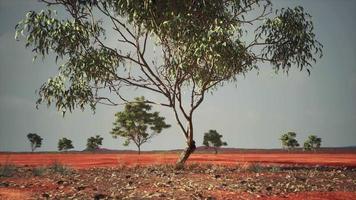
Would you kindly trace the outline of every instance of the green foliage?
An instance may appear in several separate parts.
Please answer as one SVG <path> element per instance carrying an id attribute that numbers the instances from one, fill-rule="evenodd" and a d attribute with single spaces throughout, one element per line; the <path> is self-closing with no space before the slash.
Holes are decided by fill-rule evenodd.
<path id="1" fill-rule="evenodd" d="M 269 171 L 275 173 L 283 171 L 282 170 L 282 168 L 278 166 L 271 166 L 269 169 Z"/>
<path id="2" fill-rule="evenodd" d="M 32 152 L 37 148 L 41 147 L 43 138 L 35 133 L 29 133 L 27 136 L 27 137 L 31 144 L 31 150 Z"/>
<path id="3" fill-rule="evenodd" d="M 317 41 L 315 39 L 315 35 L 313 32 L 313 23 L 307 19 L 312 17 L 307 13 L 305 13 L 303 7 L 298 6 L 294 8 L 283 8 L 275 13 L 278 14 L 272 19 L 267 19 L 265 24 L 258 28 L 259 32 L 256 37 L 260 37 L 263 33 L 267 36 L 265 42 L 272 44 L 265 47 L 262 51 L 263 57 L 270 58 L 277 72 L 281 68 L 287 73 L 292 64 L 296 64 L 301 71 L 305 66 L 308 73 L 310 74 L 311 61 L 316 61 L 313 55 L 314 53 L 322 55 L 321 50 L 322 45 Z M 314 51 L 308 51 L 312 49 Z"/>
<path id="4" fill-rule="evenodd" d="M 64 137 L 64 138 L 59 139 L 58 144 L 58 150 L 61 151 L 66 151 L 70 149 L 73 149 L 74 147 L 71 140 Z"/>
<path id="5" fill-rule="evenodd" d="M 63 174 L 63 175 L 67 174 L 71 172 L 71 169 L 60 162 L 58 161 L 54 161 L 50 166 L 49 168 L 54 172 L 56 173 Z"/>
<path id="6" fill-rule="evenodd" d="M 308 139 L 304 142 L 304 150 L 314 150 L 314 151 L 319 148 L 320 148 L 322 140 L 322 139 L 318 137 L 315 135 L 310 135 L 309 137 L 308 135 Z"/>
<path id="7" fill-rule="evenodd" d="M 27 32 L 26 43 L 26 47 L 33 46 L 32 50 L 35 54 L 34 59 L 39 55 L 44 58 L 52 52 L 55 54 L 57 63 L 58 58 L 68 57 L 68 62 L 60 66 L 58 76 L 51 78 L 40 87 L 39 94 L 40 97 L 36 103 L 39 104 L 45 101 L 49 106 L 55 98 L 57 109 L 65 113 L 68 108 L 70 112 L 77 106 L 84 110 L 85 104 L 89 104 L 94 110 L 95 103 L 93 101 L 92 87 L 91 89 L 87 82 L 94 78 L 90 73 L 96 73 L 101 74 L 97 68 L 93 67 L 96 64 L 95 59 L 99 59 L 103 52 L 98 52 L 101 50 L 87 49 L 92 45 L 90 41 L 92 37 L 98 37 L 103 30 L 98 24 L 92 24 L 89 22 L 83 22 L 76 20 L 63 20 L 57 19 L 56 11 L 49 10 L 45 11 L 43 10 L 38 13 L 31 11 L 26 14 L 26 18 L 18 23 L 16 27 L 16 38 L 22 33 Z M 93 54 L 98 58 L 87 58 Z M 86 72 L 83 68 L 89 69 Z M 70 84 L 65 84 L 68 80 Z"/>
<path id="8" fill-rule="evenodd" d="M 296 133 L 294 132 L 289 132 L 287 133 L 282 135 L 280 139 L 282 143 L 283 148 L 287 148 L 289 150 L 293 149 L 299 146 L 299 144 L 297 140 L 295 139 L 296 137 Z"/>
<path id="9" fill-rule="evenodd" d="M 250 163 L 246 169 L 246 171 L 255 173 L 259 173 L 265 170 L 266 169 L 265 167 L 258 163 L 251 163 L 251 165 Z"/>
<path id="10" fill-rule="evenodd" d="M 15 165 L 7 163 L 6 163 L 2 165 L 0 165 L 0 177 L 11 177 L 16 173 L 17 169 L 17 167 Z"/>
<path id="11" fill-rule="evenodd" d="M 94 136 L 96 137 L 91 137 L 87 139 L 87 150 L 92 151 L 96 150 L 98 149 L 100 145 L 102 145 L 103 138 L 99 135 Z"/>
<path id="12" fill-rule="evenodd" d="M 41 176 L 46 173 L 46 168 L 42 167 L 36 167 L 32 169 L 32 172 L 34 176 Z"/>
<path id="13" fill-rule="evenodd" d="M 159 116 L 159 112 L 150 112 L 153 107 L 146 102 L 144 97 L 137 97 L 134 101 L 126 104 L 124 111 L 115 114 L 115 121 L 113 124 L 114 126 L 111 132 L 112 135 L 115 139 L 119 136 L 126 139 L 123 144 L 126 146 L 130 144 L 130 141 L 134 142 L 138 149 L 140 154 L 140 149 L 141 145 L 149 141 L 153 137 L 162 132 L 162 130 L 170 127 L 170 125 L 166 124 L 163 117 Z"/>
<path id="14" fill-rule="evenodd" d="M 150 77 L 146 81 L 152 78 L 158 78 L 160 84 L 179 79 L 179 84 L 193 84 L 201 89 L 206 90 L 226 81 L 236 80 L 236 75 L 244 74 L 257 66 L 257 62 L 270 62 L 277 71 L 281 68 L 287 72 L 293 63 L 301 70 L 306 66 L 308 73 L 315 56 L 321 56 L 321 45 L 315 38 L 311 16 L 300 7 L 277 10 L 272 14 L 273 8 L 270 0 L 259 0 L 225 1 L 221 0 L 191 1 L 187 0 L 179 1 L 152 0 L 148 1 L 106 0 L 75 2 L 54 0 L 46 3 L 50 7 L 54 5 L 64 5 L 69 14 L 63 19 L 50 9 L 37 12 L 31 11 L 27 13 L 25 18 L 16 25 L 16 38 L 25 37 L 26 47 L 31 47 L 34 54 L 44 57 L 52 53 L 65 62 L 59 68 L 59 75 L 52 78 L 40 88 L 38 104 L 44 102 L 50 105 L 54 100 L 58 109 L 64 112 L 73 110 L 77 106 L 83 109 L 87 103 L 93 110 L 98 100 L 93 85 L 100 85 L 113 89 L 113 83 L 117 82 L 123 85 L 145 88 L 136 81 L 123 78 L 118 75 L 119 68 L 125 69 L 127 61 L 147 67 L 147 63 L 142 56 L 138 61 L 131 53 L 123 54 L 121 50 L 105 45 L 105 31 L 102 23 L 104 19 L 112 23 L 113 28 L 125 43 L 144 52 L 121 32 L 126 31 L 129 36 L 137 37 L 148 36 L 163 50 L 165 62 L 163 66 L 155 66 L 146 72 Z M 255 38 L 251 44 L 243 41 L 245 34 L 254 34 Z M 248 20 L 244 18 L 253 12 L 263 12 L 253 20 Z M 256 23 L 258 28 L 252 32 L 242 25 Z M 103 19 L 97 19 L 94 11 L 102 14 Z M 159 69 L 160 74 L 153 75 L 153 68 Z M 157 86 L 156 90 L 163 92 L 161 87 Z M 134 30 L 138 30 L 136 36 Z"/>
<path id="15" fill-rule="evenodd" d="M 222 146 L 226 146 L 227 144 L 227 143 L 222 141 L 221 139 L 223 136 L 219 134 L 216 130 L 209 130 L 209 132 L 205 133 L 204 136 L 203 145 L 210 147 L 211 146 L 215 148 L 215 153 L 217 153 L 217 148 Z"/>
<path id="16" fill-rule="evenodd" d="M 166 72 L 169 77 L 174 79 L 176 75 L 182 73 L 187 75 L 184 81 L 195 82 L 199 88 L 219 80 L 228 80 L 233 79 L 236 74 L 246 72 L 250 69 L 252 57 L 243 46 L 243 42 L 236 38 L 234 34 L 240 35 L 238 28 L 238 22 L 233 20 L 231 14 L 222 2 L 216 1 L 209 1 L 201 2 L 184 1 L 174 2 L 173 1 L 157 1 L 133 3 L 129 3 L 125 1 L 112 1 L 111 5 L 114 7 L 116 12 L 129 18 L 129 22 L 142 26 L 159 38 L 158 43 L 164 48 L 170 48 L 173 55 L 167 59 Z"/>

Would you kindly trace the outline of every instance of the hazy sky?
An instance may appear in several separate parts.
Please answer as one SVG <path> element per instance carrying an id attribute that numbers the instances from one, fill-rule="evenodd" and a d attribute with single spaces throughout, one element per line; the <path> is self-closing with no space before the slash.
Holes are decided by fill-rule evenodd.
<path id="1" fill-rule="evenodd" d="M 269 66 L 264 66 L 258 75 L 253 71 L 238 80 L 237 87 L 233 84 L 224 86 L 207 97 L 196 113 L 194 121 L 195 125 L 195 138 L 198 144 L 202 143 L 203 133 L 210 129 L 215 129 L 222 134 L 229 147 L 248 148 L 280 148 L 279 136 L 284 132 L 293 131 L 297 133 L 297 138 L 301 144 L 309 134 L 316 134 L 323 139 L 322 146 L 345 146 L 356 145 L 356 11 L 356 1 L 352 0 L 280 0 L 272 2 L 277 6 L 289 6 L 302 5 L 313 17 L 317 38 L 324 44 L 324 57 L 313 67 L 311 77 L 305 72 L 291 71 L 288 77 L 281 73 L 276 75 Z M 63 118 L 55 109 L 40 105 L 39 111 L 34 107 L 37 96 L 35 92 L 49 77 L 55 75 L 57 68 L 51 59 L 32 61 L 32 54 L 30 49 L 25 49 L 23 41 L 17 43 L 14 39 L 14 26 L 30 10 L 40 10 L 45 7 L 34 0 L 0 0 L 0 151 L 28 151 L 30 147 L 26 137 L 28 132 L 36 132 L 44 138 L 42 151 L 56 150 L 58 139 L 64 136 L 72 139 L 76 150 L 82 150 L 85 146 L 87 137 L 99 134 L 104 137 L 103 147 L 117 149 L 135 149 L 136 146 L 122 147 L 123 139 L 113 139 L 109 133 L 112 127 L 115 112 L 122 110 L 122 107 L 112 107 L 98 106 L 95 116 L 91 111 L 82 112 L 79 110 Z M 157 108 L 167 119 L 172 126 L 150 142 L 143 145 L 142 150 L 183 148 L 185 144 L 184 138 L 174 120 L 172 111 L 162 108 Z"/>

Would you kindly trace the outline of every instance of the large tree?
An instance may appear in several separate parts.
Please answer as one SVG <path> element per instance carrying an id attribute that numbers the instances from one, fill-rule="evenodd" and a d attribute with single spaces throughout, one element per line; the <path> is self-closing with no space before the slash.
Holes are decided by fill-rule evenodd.
<path id="1" fill-rule="evenodd" d="M 126 139 L 124 143 L 125 146 L 129 145 L 130 141 L 131 141 L 137 146 L 139 155 L 141 151 L 141 145 L 149 141 L 153 137 L 160 133 L 163 129 L 171 127 L 164 122 L 165 118 L 160 116 L 158 112 L 150 112 L 152 106 L 146 103 L 144 97 L 137 97 L 134 102 L 126 103 L 124 111 L 115 114 L 115 119 L 114 126 L 111 132 L 112 135 L 115 139 L 119 136 Z"/>
<path id="2" fill-rule="evenodd" d="M 208 147 L 213 147 L 215 151 L 215 154 L 217 154 L 217 148 L 221 147 L 222 146 L 226 146 L 227 144 L 227 143 L 222 141 L 221 139 L 223 136 L 219 134 L 216 130 L 209 130 L 209 132 L 205 133 L 204 136 L 203 141 L 203 145 L 207 146 Z"/>
<path id="3" fill-rule="evenodd" d="M 43 138 L 37 134 L 35 133 L 29 133 L 28 132 L 27 137 L 31 145 L 31 150 L 33 153 L 35 149 L 41 147 Z"/>
<path id="4" fill-rule="evenodd" d="M 58 150 L 61 151 L 68 151 L 69 149 L 73 149 L 74 147 L 72 143 L 72 140 L 68 139 L 64 137 L 60 139 L 59 138 L 58 145 Z"/>
<path id="5" fill-rule="evenodd" d="M 243 75 L 265 63 L 270 64 L 275 71 L 282 71 L 287 73 L 292 66 L 309 73 L 313 62 L 322 55 L 320 43 L 316 40 L 310 15 L 300 7 L 275 10 L 270 0 L 183 0 L 179 1 L 159 0 L 133 1 L 129 0 L 39 0 L 47 4 L 47 10 L 39 12 L 30 11 L 16 27 L 16 35 L 24 35 L 27 47 L 31 47 L 36 56 L 45 57 L 53 53 L 59 66 L 59 75 L 51 78 L 40 87 L 38 103 L 55 104 L 58 110 L 65 112 L 78 108 L 84 109 L 87 104 L 93 109 L 99 104 L 118 105 L 127 100 L 123 88 L 133 88 L 145 90 L 161 96 L 160 102 L 147 99 L 147 103 L 153 103 L 168 107 L 173 111 L 176 120 L 186 139 L 187 146 L 177 163 L 183 165 L 195 148 L 193 118 L 195 112 L 208 93 L 227 83 L 236 81 L 237 77 Z M 50 8 L 64 9 L 67 15 L 57 16 Z M 156 56 L 151 56 L 153 50 Z M 107 95 L 109 91 L 112 95 Z"/>

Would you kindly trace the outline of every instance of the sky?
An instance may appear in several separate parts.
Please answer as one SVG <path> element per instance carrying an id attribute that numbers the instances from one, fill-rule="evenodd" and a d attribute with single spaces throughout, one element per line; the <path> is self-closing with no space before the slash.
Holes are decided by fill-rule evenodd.
<path id="1" fill-rule="evenodd" d="M 322 147 L 356 146 L 356 39 L 354 35 L 356 31 L 356 0 L 274 0 L 275 7 L 283 7 L 301 5 L 312 15 L 317 38 L 324 46 L 324 57 L 314 64 L 310 77 L 307 73 L 293 70 L 287 75 L 280 73 L 276 75 L 270 66 L 263 66 L 258 74 L 254 71 L 248 73 L 246 77 L 239 77 L 235 84 L 228 84 L 207 96 L 197 111 L 194 118 L 195 134 L 195 139 L 198 145 L 202 145 L 203 133 L 213 128 L 223 135 L 223 139 L 228 143 L 228 147 L 245 148 L 280 148 L 281 144 L 279 140 L 281 134 L 292 131 L 297 133 L 297 139 L 301 145 L 308 135 L 314 134 L 322 138 Z M 115 149 L 137 149 L 133 144 L 127 147 L 122 146 L 123 139 L 113 139 L 110 134 L 115 113 L 123 110 L 122 106 L 114 107 L 98 106 L 94 115 L 90 110 L 82 112 L 78 110 L 64 117 L 52 107 L 41 106 L 36 110 L 35 105 L 37 97 L 35 92 L 49 77 L 57 74 L 57 67 L 51 58 L 32 62 L 32 51 L 24 47 L 24 42 L 15 41 L 14 36 L 16 23 L 22 19 L 27 11 L 45 9 L 44 5 L 34 0 L 0 0 L 0 151 L 30 151 L 30 145 L 25 136 L 30 132 L 35 132 L 43 137 L 43 144 L 39 151 L 56 151 L 59 138 L 66 137 L 72 140 L 76 150 L 81 150 L 85 148 L 87 138 L 98 134 L 104 137 L 102 148 Z M 182 148 L 186 145 L 184 137 L 174 119 L 173 112 L 165 108 L 155 107 L 172 127 L 165 130 L 151 141 L 142 146 L 142 150 L 164 150 Z"/>

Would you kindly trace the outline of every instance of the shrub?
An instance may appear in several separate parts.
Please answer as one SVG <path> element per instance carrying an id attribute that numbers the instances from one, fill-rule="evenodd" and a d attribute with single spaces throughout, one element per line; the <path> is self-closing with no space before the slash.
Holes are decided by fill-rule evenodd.
<path id="1" fill-rule="evenodd" d="M 264 169 L 264 168 L 261 164 L 257 163 L 251 163 L 246 169 L 246 171 L 257 173 L 259 173 L 263 171 Z"/>
<path id="2" fill-rule="evenodd" d="M 70 168 L 61 163 L 57 161 L 55 161 L 51 164 L 50 169 L 54 172 L 62 174 L 68 174 L 70 172 Z"/>
<path id="3" fill-rule="evenodd" d="M 35 176 L 41 176 L 47 171 L 46 168 L 42 167 L 36 167 L 32 169 L 32 174 Z"/>
<path id="4" fill-rule="evenodd" d="M 17 169 L 18 168 L 14 165 L 13 164 L 5 163 L 5 164 L 0 166 L 0 177 L 11 177 L 16 173 Z"/>
<path id="5" fill-rule="evenodd" d="M 278 166 L 273 166 L 269 168 L 269 171 L 272 172 L 281 172 L 282 170 L 282 168 Z"/>

